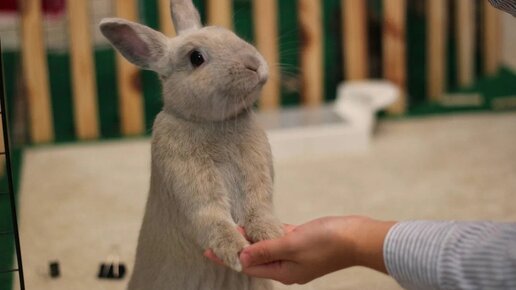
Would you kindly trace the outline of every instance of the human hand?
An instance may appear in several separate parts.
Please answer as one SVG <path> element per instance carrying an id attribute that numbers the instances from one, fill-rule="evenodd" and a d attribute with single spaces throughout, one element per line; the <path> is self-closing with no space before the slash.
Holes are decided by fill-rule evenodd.
<path id="1" fill-rule="evenodd" d="M 296 227 L 288 225 L 285 236 L 279 239 L 260 242 L 245 248 L 240 255 L 241 262 L 244 268 L 243 272 L 251 276 L 276 280 L 285 284 L 303 284 L 334 271 L 355 265 L 354 248 L 355 246 L 353 240 L 343 234 L 350 225 L 350 219 L 342 217 L 324 217 Z"/>
<path id="2" fill-rule="evenodd" d="M 394 224 L 393 222 L 382 222 L 363 217 L 327 217 L 318 219 L 296 227 L 288 225 L 285 226 L 285 236 L 278 239 L 259 242 L 244 249 L 240 255 L 240 259 L 244 268 L 243 272 L 251 276 L 276 280 L 285 284 L 303 284 L 334 271 L 354 266 L 365 266 L 379 271 L 386 272 L 383 260 L 383 242 L 388 231 Z M 205 255 L 215 261 L 219 261 L 212 252 L 207 251 Z"/>

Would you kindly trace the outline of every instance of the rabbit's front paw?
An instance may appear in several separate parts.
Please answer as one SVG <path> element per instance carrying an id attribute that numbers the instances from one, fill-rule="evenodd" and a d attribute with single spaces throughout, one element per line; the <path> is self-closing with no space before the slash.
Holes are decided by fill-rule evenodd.
<path id="1" fill-rule="evenodd" d="M 249 244 L 245 238 L 235 230 L 229 235 L 222 235 L 215 239 L 211 241 L 211 248 L 215 255 L 224 262 L 225 265 L 238 272 L 240 272 L 242 269 L 239 258 L 239 255 L 243 248 L 249 245 Z"/>
<path id="2" fill-rule="evenodd" d="M 248 222 L 245 226 L 246 234 L 250 240 L 250 241 L 255 242 L 272 239 L 280 238 L 284 233 L 280 222 L 273 217 L 269 218 L 256 218 Z"/>

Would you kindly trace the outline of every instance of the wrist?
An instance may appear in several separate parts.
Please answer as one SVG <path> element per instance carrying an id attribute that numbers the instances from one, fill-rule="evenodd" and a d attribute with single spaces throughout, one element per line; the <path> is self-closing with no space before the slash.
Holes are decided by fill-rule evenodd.
<path id="1" fill-rule="evenodd" d="M 352 231 L 347 235 L 351 238 L 352 248 L 353 264 L 356 266 L 361 266 L 373 269 L 385 273 L 387 273 L 384 261 L 383 250 L 384 241 L 389 231 L 397 222 L 375 220 L 365 217 L 354 217 L 349 228 Z"/>

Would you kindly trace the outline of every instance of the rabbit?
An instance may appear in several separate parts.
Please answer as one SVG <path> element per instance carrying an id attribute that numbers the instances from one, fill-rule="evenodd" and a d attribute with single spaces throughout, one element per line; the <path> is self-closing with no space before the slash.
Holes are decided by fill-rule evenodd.
<path id="1" fill-rule="evenodd" d="M 205 290 L 272 290 L 271 281 L 249 277 L 242 273 L 239 254 L 249 243 L 283 236 L 282 225 L 274 214 L 272 197 L 273 189 L 273 169 L 271 151 L 266 134 L 257 122 L 252 108 L 268 78 L 268 67 L 266 61 L 254 47 L 226 29 L 212 26 L 202 27 L 198 12 L 191 0 L 172 0 L 170 5 L 177 36 L 171 39 L 148 27 L 118 18 L 104 18 L 100 24 L 100 31 L 126 59 L 143 69 L 155 71 L 162 82 L 163 108 L 154 121 L 151 146 L 151 173 L 149 193 L 138 241 L 134 269 L 128 286 L 128 290 Z M 217 266 L 202 255 L 205 249 L 211 249 L 228 267 Z M 237 226 L 245 228 L 247 239 L 238 232 Z"/>

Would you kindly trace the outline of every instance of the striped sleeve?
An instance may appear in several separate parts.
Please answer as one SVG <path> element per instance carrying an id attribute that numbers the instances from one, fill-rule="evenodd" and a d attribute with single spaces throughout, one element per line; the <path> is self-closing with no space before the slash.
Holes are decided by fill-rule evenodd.
<path id="1" fill-rule="evenodd" d="M 404 289 L 458 289 L 486 289 L 499 290 L 516 289 L 516 223 L 468 222 L 438 222 L 416 221 L 398 223 L 389 231 L 384 244 L 384 258 L 388 272 Z"/>
<path id="2" fill-rule="evenodd" d="M 489 0 L 489 1 L 492 5 L 498 9 L 499 9 L 511 14 L 516 17 L 516 0 Z"/>

